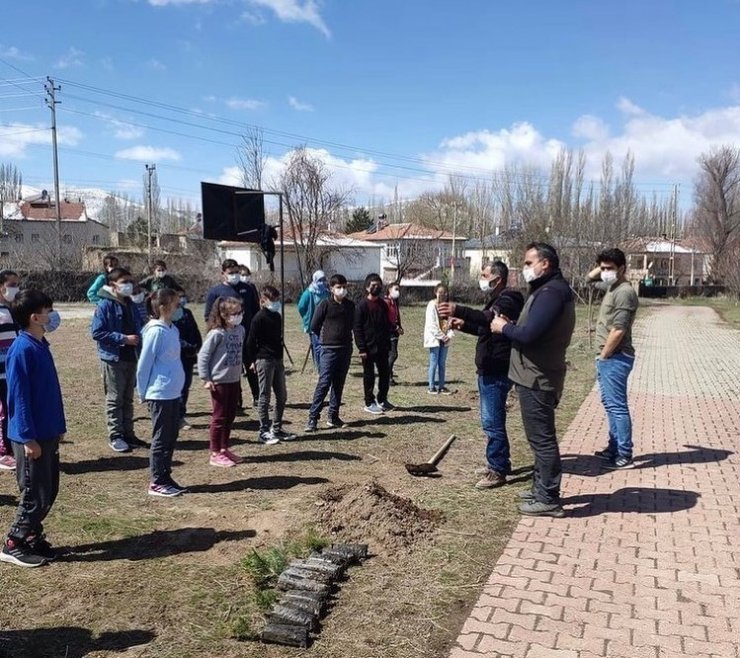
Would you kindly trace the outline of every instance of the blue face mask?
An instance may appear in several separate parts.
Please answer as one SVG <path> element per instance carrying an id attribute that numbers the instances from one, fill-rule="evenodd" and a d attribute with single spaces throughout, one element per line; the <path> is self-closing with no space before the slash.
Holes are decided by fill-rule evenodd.
<path id="1" fill-rule="evenodd" d="M 188 301 L 189 300 L 185 297 L 181 297 L 180 300 L 180 305 L 181 307 L 185 307 L 187 305 Z"/>
<path id="2" fill-rule="evenodd" d="M 184 312 L 182 308 L 183 307 L 178 306 L 178 307 L 174 312 L 171 318 L 173 322 L 177 322 L 183 318 Z"/>
<path id="3" fill-rule="evenodd" d="M 271 301 L 266 306 L 268 310 L 278 313 L 282 313 L 282 306 L 281 302 L 277 301 Z"/>
<path id="4" fill-rule="evenodd" d="M 48 322 L 44 326 L 45 333 L 49 333 L 54 331 L 60 326 L 61 322 L 61 316 L 57 311 L 51 310 L 48 315 Z"/>

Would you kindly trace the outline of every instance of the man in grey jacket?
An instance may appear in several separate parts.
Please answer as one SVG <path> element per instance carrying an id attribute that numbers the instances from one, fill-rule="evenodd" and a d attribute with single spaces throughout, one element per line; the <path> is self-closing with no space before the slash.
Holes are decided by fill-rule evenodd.
<path id="1" fill-rule="evenodd" d="M 532 491 L 525 493 L 519 509 L 525 515 L 562 517 L 565 513 L 560 503 L 560 491 L 562 468 L 555 427 L 555 411 L 563 392 L 566 369 L 565 355 L 575 326 L 575 305 L 572 290 L 559 269 L 559 258 L 555 249 L 549 244 L 536 242 L 527 245 L 521 274 L 529 285 L 529 295 L 516 325 L 501 314 L 491 321 L 491 332 L 503 334 L 512 341 L 509 377 L 517 386 L 524 429 L 535 458 L 535 465 Z"/>

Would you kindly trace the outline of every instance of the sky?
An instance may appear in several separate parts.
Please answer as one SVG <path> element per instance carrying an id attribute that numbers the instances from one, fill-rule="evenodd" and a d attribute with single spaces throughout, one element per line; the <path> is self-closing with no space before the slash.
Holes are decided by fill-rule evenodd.
<path id="1" fill-rule="evenodd" d="M 26 0 L 3 3 L 0 37 L 0 163 L 17 165 L 27 185 L 52 188 L 50 112 L 44 101 L 48 75 L 60 89 L 56 93 L 61 187 L 94 187 L 142 197 L 144 164 L 156 164 L 162 196 L 199 202 L 200 181 L 240 184 L 235 152 L 243 134 L 255 125 L 263 130 L 270 177 L 278 174 L 290 150 L 304 144 L 328 164 L 336 186 L 353 190 L 356 203 L 416 197 L 425 190 L 438 190 L 451 175 L 470 182 L 491 179 L 507 165 L 547 167 L 561 148 L 583 149 L 588 158 L 587 179 L 598 179 L 601 160 L 608 150 L 618 164 L 629 150 L 635 157 L 635 180 L 641 193 L 667 195 L 679 183 L 682 206 L 689 202 L 699 154 L 722 144 L 740 145 L 740 0 L 611 0 L 507 0 L 74 0 Z"/>

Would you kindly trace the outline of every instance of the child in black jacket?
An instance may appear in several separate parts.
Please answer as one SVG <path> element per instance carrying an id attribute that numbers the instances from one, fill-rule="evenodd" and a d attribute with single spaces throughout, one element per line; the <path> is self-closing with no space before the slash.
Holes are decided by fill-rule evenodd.
<path id="1" fill-rule="evenodd" d="M 192 429 L 186 419 L 187 404 L 193 377 L 193 370 L 197 360 L 197 355 L 202 345 L 202 336 L 192 312 L 186 306 L 188 302 L 186 295 L 183 290 L 180 294 L 179 306 L 173 317 L 173 323 L 178 329 L 180 337 L 181 352 L 180 356 L 185 375 L 185 381 L 181 395 L 180 428 L 186 430 Z"/>

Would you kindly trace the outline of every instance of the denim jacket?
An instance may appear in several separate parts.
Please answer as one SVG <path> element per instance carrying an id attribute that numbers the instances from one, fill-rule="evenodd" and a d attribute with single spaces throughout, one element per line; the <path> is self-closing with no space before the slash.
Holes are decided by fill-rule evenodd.
<path id="1" fill-rule="evenodd" d="M 113 362 L 118 362 L 120 357 L 120 350 L 125 344 L 125 334 L 123 328 L 124 304 L 130 305 L 130 310 L 136 334 L 141 335 L 142 325 L 140 315 L 133 303 L 127 299 L 124 303 L 114 296 L 108 288 L 104 286 L 99 293 L 100 300 L 97 304 L 90 328 L 92 338 L 96 341 L 98 354 L 101 360 Z"/>

